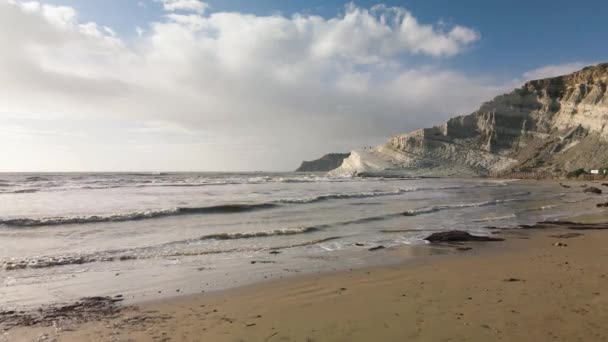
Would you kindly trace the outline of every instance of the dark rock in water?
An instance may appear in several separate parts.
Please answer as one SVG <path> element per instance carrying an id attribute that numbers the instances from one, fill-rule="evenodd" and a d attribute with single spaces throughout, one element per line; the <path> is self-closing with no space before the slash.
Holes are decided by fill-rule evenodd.
<path id="1" fill-rule="evenodd" d="M 608 183 L 602 183 L 601 185 L 603 186 L 607 186 L 608 188 Z"/>
<path id="2" fill-rule="evenodd" d="M 598 188 L 594 187 L 587 187 L 589 188 L 585 188 L 584 193 L 591 193 L 598 194 L 602 194 L 602 190 Z"/>
<path id="3" fill-rule="evenodd" d="M 570 188 L 570 186 L 560 183 L 559 184 L 560 186 L 564 188 Z"/>
<path id="4" fill-rule="evenodd" d="M 377 247 L 373 247 L 368 250 L 371 251 L 375 251 L 383 249 L 385 249 L 385 247 L 383 246 L 375 246 Z"/>
<path id="5" fill-rule="evenodd" d="M 356 246 L 363 247 L 366 245 L 362 243 L 355 243 Z"/>
<path id="6" fill-rule="evenodd" d="M 274 250 L 272 251 L 268 254 L 276 255 L 282 253 L 280 251 Z"/>
<path id="7" fill-rule="evenodd" d="M 549 237 L 558 238 L 573 238 L 581 236 L 585 235 L 584 234 L 578 233 L 564 233 L 566 234 L 554 235 L 553 235 Z"/>
<path id="8" fill-rule="evenodd" d="M 597 208 L 608 207 L 608 202 L 604 202 L 606 203 L 599 203 L 595 206 L 599 207 Z"/>
<path id="9" fill-rule="evenodd" d="M 312 161 L 304 161 L 301 165 L 295 172 L 327 172 L 335 169 L 341 166 L 344 159 L 350 157 L 350 153 L 332 153 L 325 155 L 319 159 Z"/>
<path id="10" fill-rule="evenodd" d="M 472 250 L 472 247 L 458 247 L 457 250 L 460 251 L 467 251 Z"/>
<path id="11" fill-rule="evenodd" d="M 488 237 L 486 236 L 476 236 L 464 231 L 450 231 L 446 232 L 434 233 L 424 239 L 430 242 L 452 242 L 475 241 L 504 241 L 504 239 Z"/>
<path id="12" fill-rule="evenodd" d="M 504 280 L 506 282 L 519 282 L 523 280 L 516 278 L 509 278 Z"/>

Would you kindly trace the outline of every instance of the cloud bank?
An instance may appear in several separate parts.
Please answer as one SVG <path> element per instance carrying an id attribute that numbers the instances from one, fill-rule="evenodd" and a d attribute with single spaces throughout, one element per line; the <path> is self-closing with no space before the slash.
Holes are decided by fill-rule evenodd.
<path id="1" fill-rule="evenodd" d="M 28 1 L 0 0 L 0 42 L 4 51 L 0 56 L 0 119 L 19 127 L 0 138 L 0 144 L 7 146 L 19 138 L 21 150 L 2 151 L 16 159 L 7 169 L 53 168 L 50 159 L 69 166 L 54 169 L 73 169 L 244 170 L 291 170 L 303 159 L 309 159 L 326 152 L 341 151 L 382 141 L 387 135 L 438 123 L 456 114 L 466 113 L 505 88 L 488 81 L 419 61 L 437 62 L 461 54 L 482 37 L 474 28 L 457 25 L 450 27 L 422 23 L 407 9 L 379 5 L 367 9 L 348 4 L 342 13 L 330 18 L 304 14 L 263 16 L 231 12 L 209 12 L 209 5 L 197 0 L 156 0 L 166 11 L 163 17 L 144 28 L 137 27 L 137 40 L 126 42 L 110 28 L 93 22 L 81 22 L 73 8 Z M 24 130 L 38 131 L 41 122 L 52 131 L 87 132 L 79 136 L 34 134 L 25 139 Z"/>

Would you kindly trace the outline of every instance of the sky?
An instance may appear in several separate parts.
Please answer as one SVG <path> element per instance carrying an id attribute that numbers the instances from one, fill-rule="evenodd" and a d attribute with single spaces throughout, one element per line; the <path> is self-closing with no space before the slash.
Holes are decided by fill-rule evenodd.
<path id="1" fill-rule="evenodd" d="M 285 171 L 295 169 L 302 160 L 311 160 L 330 152 L 342 152 L 383 142 L 391 135 L 438 124 L 453 116 L 471 113 L 483 102 L 522 85 L 527 80 L 565 74 L 608 59 L 608 45 L 603 43 L 608 32 L 604 14 L 608 12 L 608 1 L 525 1 L 449 0 L 375 1 L 289 0 L 54 0 L 40 1 L 0 0 L 0 141 L 0 172 L 47 171 Z"/>

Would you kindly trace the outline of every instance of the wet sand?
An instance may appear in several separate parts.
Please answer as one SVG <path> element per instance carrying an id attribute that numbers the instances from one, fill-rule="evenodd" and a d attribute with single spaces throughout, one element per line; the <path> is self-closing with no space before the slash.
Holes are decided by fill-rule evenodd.
<path id="1" fill-rule="evenodd" d="M 89 321 L 62 322 L 54 327 L 14 327 L 0 337 L 0 341 L 234 341 L 550 341 L 608 341 L 608 230 L 596 229 L 608 227 L 602 224 L 573 231 L 568 225 L 505 231 L 495 236 L 507 239 L 502 242 L 470 242 L 448 248 L 460 248 L 456 255 L 439 255 L 389 267 L 379 267 L 328 274 L 299 276 L 221 292 L 188 296 L 178 296 L 173 299 L 146 303 L 137 307 L 122 307 L 120 311 Z M 407 247 L 375 251 L 390 260 L 406 253 Z"/>

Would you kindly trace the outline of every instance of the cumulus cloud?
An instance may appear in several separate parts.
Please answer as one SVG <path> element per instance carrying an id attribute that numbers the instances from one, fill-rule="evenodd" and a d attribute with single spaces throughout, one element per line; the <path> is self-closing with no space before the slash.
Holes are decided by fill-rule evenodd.
<path id="1" fill-rule="evenodd" d="M 209 8 L 208 4 L 199 0 L 156 0 L 162 3 L 164 9 L 168 11 L 189 11 L 196 12 L 201 14 L 205 12 Z"/>
<path id="2" fill-rule="evenodd" d="M 126 43 L 109 28 L 95 23 L 81 23 L 75 9 L 33 2 L 0 0 L 0 26 L 11 29 L 0 30 L 0 44 L 5 48 L 0 57 L 0 83 L 6 91 L 0 92 L 0 118 L 39 116 L 73 121 L 96 120 L 122 123 L 106 133 L 101 124 L 77 126 L 92 132 L 87 137 L 99 139 L 85 146 L 99 150 L 98 160 L 112 160 L 98 145 L 119 143 L 124 153 L 139 153 L 140 168 L 188 169 L 291 169 L 302 159 L 310 159 L 323 152 L 339 151 L 380 142 L 390 134 L 438 123 L 453 115 L 466 113 L 504 88 L 490 81 L 434 66 L 411 62 L 414 58 L 435 61 L 459 54 L 482 36 L 475 29 L 459 26 L 447 27 L 421 23 L 405 8 L 378 6 L 367 9 L 348 4 L 342 14 L 329 19 L 314 15 L 262 16 L 230 12 L 206 13 L 207 5 L 199 1 L 162 0 L 164 8 L 170 12 L 144 30 L 137 30 L 139 37 L 134 43 Z M 189 154 L 190 158 L 176 159 L 171 166 L 158 159 L 158 153 L 142 154 L 143 145 L 152 150 Z M 109 133 L 113 139 L 102 140 Z M 122 158 L 129 163 L 134 158 Z"/>

